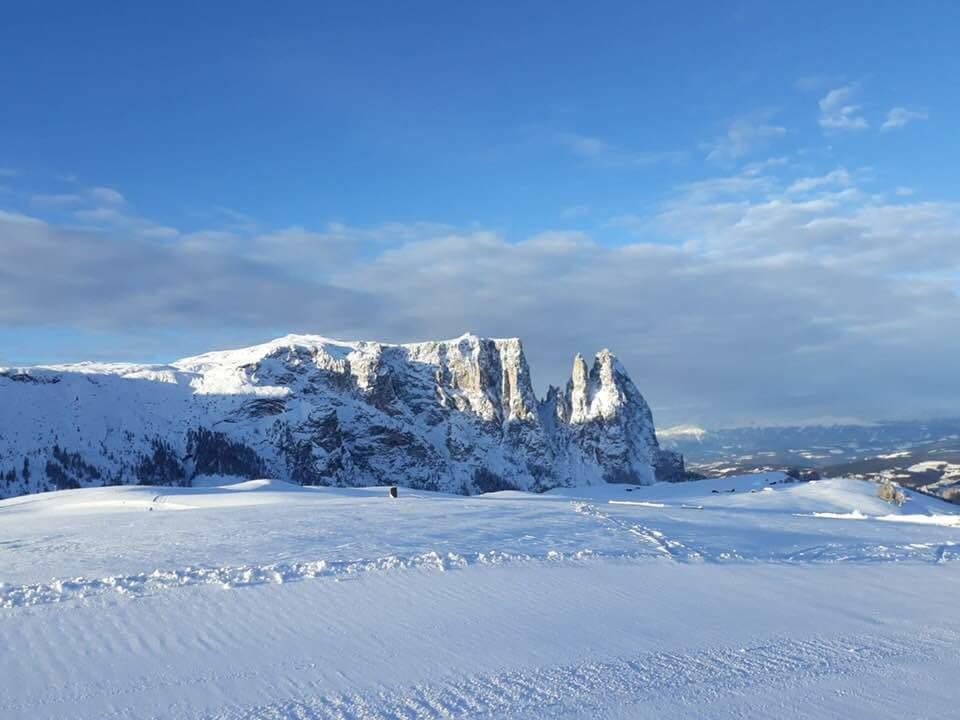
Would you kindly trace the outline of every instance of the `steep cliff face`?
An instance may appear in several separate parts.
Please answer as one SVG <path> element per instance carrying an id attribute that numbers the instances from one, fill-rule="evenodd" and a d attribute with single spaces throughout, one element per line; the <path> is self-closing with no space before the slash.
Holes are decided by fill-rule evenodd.
<path id="1" fill-rule="evenodd" d="M 454 340 L 400 345 L 338 342 L 315 336 L 290 336 L 259 346 L 184 359 L 169 366 L 80 365 L 0 370 L 0 496 L 61 487 L 137 482 L 186 484 L 209 475 L 252 477 L 271 475 L 309 484 L 360 485 L 395 483 L 421 488 L 468 493 L 514 488 L 540 491 L 562 485 L 683 479 L 682 458 L 658 447 L 650 408 L 611 352 L 598 352 L 591 370 L 578 355 L 566 391 L 554 388 L 538 403 L 520 340 L 463 336 Z"/>
<path id="2" fill-rule="evenodd" d="M 575 357 L 570 379 L 564 392 L 554 388 L 549 389 L 546 404 L 552 411 L 558 442 L 569 444 L 572 463 L 582 462 L 586 473 L 595 474 L 593 481 L 647 484 L 657 481 L 682 481 L 685 475 L 682 457 L 658 446 L 651 409 L 615 356 L 606 348 L 595 356 L 593 366 L 588 370 L 586 362 L 580 354 Z"/>

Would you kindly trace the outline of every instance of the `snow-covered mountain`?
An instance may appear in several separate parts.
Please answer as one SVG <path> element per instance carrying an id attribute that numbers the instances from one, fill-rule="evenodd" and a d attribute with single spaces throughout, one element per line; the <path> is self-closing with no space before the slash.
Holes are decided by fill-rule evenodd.
<path id="1" fill-rule="evenodd" d="M 57 488 L 133 483 L 181 485 L 206 476 L 280 477 L 306 484 L 339 485 L 401 484 L 419 488 L 468 493 L 514 488 L 535 490 L 607 482 L 647 483 L 684 479 L 683 457 L 659 447 L 649 406 L 612 352 L 598 352 L 591 368 L 578 354 L 566 389 L 551 388 L 543 401 L 537 400 L 519 339 L 486 339 L 467 334 L 454 340 L 401 345 L 337 341 L 317 336 L 292 335 L 246 349 L 210 353 L 165 365 L 90 364 L 0 369 L 0 497 Z"/>

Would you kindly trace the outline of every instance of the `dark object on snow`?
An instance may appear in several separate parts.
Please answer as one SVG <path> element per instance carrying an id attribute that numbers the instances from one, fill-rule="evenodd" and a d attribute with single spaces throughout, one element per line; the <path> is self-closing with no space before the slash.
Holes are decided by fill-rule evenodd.
<path id="1" fill-rule="evenodd" d="M 732 493 L 737 491 L 736 490 L 735 488 L 731 488 L 729 491 L 730 492 Z"/>
<path id="2" fill-rule="evenodd" d="M 397 498 L 398 496 L 398 490 L 397 486 L 391 486 L 389 489 L 389 494 L 391 498 Z"/>
<path id="3" fill-rule="evenodd" d="M 715 489 L 714 488 L 711 492 L 715 494 L 719 493 L 719 491 Z"/>
<path id="4" fill-rule="evenodd" d="M 808 482 L 822 479 L 820 473 L 815 469 L 810 468 L 790 467 L 785 472 L 786 476 L 796 482 Z"/>

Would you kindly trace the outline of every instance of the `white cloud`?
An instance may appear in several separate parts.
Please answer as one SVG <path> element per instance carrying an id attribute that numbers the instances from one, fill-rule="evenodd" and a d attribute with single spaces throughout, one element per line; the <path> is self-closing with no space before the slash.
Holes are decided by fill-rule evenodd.
<path id="1" fill-rule="evenodd" d="M 89 222 L 107 221 L 114 222 L 121 222 L 126 220 L 127 216 L 117 210 L 118 209 L 107 207 L 98 207 L 98 208 L 78 210 L 73 213 L 75 217 L 81 220 Z"/>
<path id="2" fill-rule="evenodd" d="M 585 205 L 574 205 L 563 209 L 560 214 L 561 218 L 569 220 L 570 219 L 582 218 L 590 214 L 591 208 Z"/>
<path id="3" fill-rule="evenodd" d="M 106 230 L 132 234 L 139 237 L 159 239 L 176 237 L 181 233 L 178 229 L 152 220 L 136 214 L 128 205 L 125 196 L 116 189 L 104 186 L 88 187 L 77 186 L 74 191 L 63 193 L 36 193 L 28 197 L 29 202 L 38 209 L 43 208 L 53 209 L 57 208 L 70 209 L 72 217 L 79 222 L 71 227 L 88 231 Z M 58 181 L 74 184 L 77 182 L 75 176 L 59 176 Z M 227 216 L 234 220 L 241 218 L 249 220 L 246 216 L 236 214 Z M 226 209 L 220 209 L 220 213 L 227 213 Z"/>
<path id="4" fill-rule="evenodd" d="M 58 194 L 50 193 L 33 194 L 30 199 L 33 204 L 45 206 L 66 206 L 79 204 L 84 201 L 83 196 L 75 193 L 62 193 Z"/>
<path id="5" fill-rule="evenodd" d="M 933 280 L 905 281 L 808 253 L 802 245 L 778 248 L 772 238 L 754 252 L 715 254 L 641 242 L 613 248 L 579 233 L 512 243 L 491 232 L 452 235 L 405 245 L 334 275 L 334 283 L 378 294 L 392 310 L 383 333 L 396 340 L 455 335 L 467 327 L 482 334 L 522 336 L 539 382 L 566 380 L 571 354 L 610 345 L 621 357 L 655 407 L 685 407 L 687 412 L 658 418 L 667 422 L 687 419 L 737 423 L 836 414 L 838 408 L 870 418 L 923 412 L 947 397 L 960 399 L 960 383 L 948 358 L 960 350 L 960 339 L 942 331 L 960 321 L 960 300 Z M 831 219 L 825 205 L 799 208 L 747 204 L 739 217 L 764 218 L 763 229 L 738 228 L 736 219 L 719 227 L 748 247 L 769 231 L 783 228 L 802 236 L 805 222 Z M 813 231 L 824 243 L 831 233 L 839 253 L 844 255 L 842 234 L 886 226 L 885 218 L 859 217 L 850 230 L 841 226 Z M 941 351 L 918 358 L 916 348 L 934 345 Z M 913 377 L 925 377 L 922 389 L 910 384 Z"/>
<path id="6" fill-rule="evenodd" d="M 758 114 L 736 118 L 730 124 L 725 135 L 719 137 L 708 143 L 703 144 L 703 149 L 707 150 L 707 159 L 713 161 L 719 160 L 724 161 L 736 160 L 747 155 L 755 150 L 766 146 L 769 142 L 786 134 L 786 128 L 769 122 L 774 113 L 770 110 Z"/>
<path id="7" fill-rule="evenodd" d="M 896 195 L 903 197 L 910 196 L 914 194 L 914 190 L 907 186 L 898 186 L 895 191 Z"/>
<path id="8" fill-rule="evenodd" d="M 789 158 L 785 156 L 778 156 L 759 161 L 750 162 L 743 167 L 741 174 L 747 176 L 756 176 L 769 169 L 775 167 L 781 167 L 789 165 Z"/>
<path id="9" fill-rule="evenodd" d="M 0 210 L 0 223 L 7 223 L 11 225 L 45 225 L 44 221 L 24 214 Z"/>
<path id="10" fill-rule="evenodd" d="M 825 77 L 818 75 L 811 75 L 798 78 L 794 84 L 797 89 L 804 92 L 810 92 L 820 90 L 826 83 Z"/>
<path id="11" fill-rule="evenodd" d="M 928 119 L 928 114 L 924 111 L 915 111 L 902 107 L 894 107 L 889 111 L 886 119 L 881 127 L 881 131 L 887 131 L 902 128 L 914 120 L 924 120 Z"/>
<path id="12" fill-rule="evenodd" d="M 833 85 L 843 82 L 842 77 L 817 74 L 803 76 L 795 80 L 794 87 L 801 92 L 818 92 Z"/>
<path id="13" fill-rule="evenodd" d="M 296 226 L 260 234 L 244 241 L 248 248 L 246 255 L 255 261 L 287 268 L 289 272 L 298 273 L 297 268 L 302 266 L 307 273 L 315 272 L 317 268 L 325 268 L 333 263 L 342 262 L 352 257 L 358 248 L 358 243 L 352 233 L 346 230 L 335 232 L 315 232 Z"/>
<path id="14" fill-rule="evenodd" d="M 227 217 L 228 225 L 189 235 L 107 204 L 78 210 L 106 229 L 77 232 L 16 213 L 0 212 L 0 326 L 56 326 L 134 334 L 176 330 L 208 334 L 222 327 L 265 335 L 294 331 L 398 341 L 457 335 L 467 329 L 492 336 L 523 336 L 537 382 L 565 382 L 573 353 L 612 347 L 656 408 L 684 408 L 683 412 L 659 415 L 661 422 L 695 421 L 716 424 L 777 421 L 842 414 L 871 418 L 925 414 L 947 404 L 960 404 L 960 380 L 953 366 L 960 351 L 960 298 L 957 293 L 960 205 L 917 201 L 903 194 L 888 202 L 857 187 L 864 173 L 841 168 L 800 178 L 793 167 L 777 160 L 747 164 L 739 173 L 685 184 L 655 213 L 625 213 L 615 221 L 638 239 L 615 247 L 606 237 L 577 232 L 544 232 L 514 243 L 498 232 L 423 222 L 358 227 L 343 223 L 239 232 L 240 217 Z"/>
<path id="15" fill-rule="evenodd" d="M 180 235 L 178 230 L 169 226 L 155 225 L 150 225 L 138 230 L 137 234 L 144 238 L 174 238 Z"/>
<path id="16" fill-rule="evenodd" d="M 331 287 L 319 277 L 306 280 L 244 258 L 167 239 L 146 239 L 133 234 L 117 235 L 93 231 L 75 232 L 9 213 L 0 213 L 0 326 L 53 326 L 102 331 L 186 330 L 226 327 L 250 328 L 282 326 L 319 329 L 328 324 L 338 331 L 364 326 L 367 318 L 382 316 L 375 299 L 347 289 Z"/>
<path id="17" fill-rule="evenodd" d="M 110 205 L 121 205 L 125 203 L 125 197 L 118 191 L 108 187 L 94 187 L 89 190 L 89 194 L 98 202 Z"/>
<path id="18" fill-rule="evenodd" d="M 868 128 L 869 124 L 864 117 L 860 114 L 861 106 L 850 102 L 857 91 L 857 87 L 852 84 L 829 91 L 819 102 L 820 112 L 819 123 L 821 127 L 827 130 L 859 130 Z"/>
<path id="19" fill-rule="evenodd" d="M 213 208 L 216 215 L 226 219 L 228 228 L 233 232 L 244 233 L 252 233 L 257 231 L 258 227 L 257 221 L 251 216 L 228 207 L 222 206 L 217 206 Z"/>
<path id="20" fill-rule="evenodd" d="M 697 237 L 698 247 L 709 256 L 761 260 L 791 254 L 834 268 L 844 267 L 853 272 L 940 274 L 960 271 L 960 257 L 955 250 L 960 231 L 960 204 L 943 202 L 884 203 L 881 198 L 866 194 L 856 186 L 850 173 L 841 168 L 821 176 L 796 179 L 785 186 L 774 177 L 754 177 L 749 180 L 763 184 L 764 193 L 755 192 L 757 185 L 745 184 L 743 175 L 714 179 L 711 184 L 724 189 L 724 193 L 704 192 L 702 183 L 692 183 L 660 213 L 660 222 L 681 242 Z"/>
<path id="21" fill-rule="evenodd" d="M 736 175 L 727 177 L 716 177 L 688 183 L 679 188 L 683 197 L 689 200 L 705 200 L 727 196 L 752 195 L 762 194 L 771 190 L 775 185 L 774 179 L 757 173 L 748 169 Z"/>
<path id="22" fill-rule="evenodd" d="M 835 186 L 847 187 L 851 185 L 852 181 L 850 174 L 845 168 L 838 168 L 822 176 L 814 177 L 806 177 L 798 179 L 791 184 L 787 189 L 787 193 L 802 193 L 811 191 L 821 187 L 834 185 Z"/>
<path id="23" fill-rule="evenodd" d="M 119 215 L 119 211 L 116 208 L 126 203 L 124 196 L 116 190 L 108 187 L 94 187 L 63 193 L 37 193 L 30 196 L 31 203 L 40 206 L 67 206 L 76 205 L 83 206 L 94 205 L 93 209 L 88 207 L 78 212 L 90 214 L 94 219 L 98 213 L 105 216 L 112 213 Z"/>
<path id="24" fill-rule="evenodd" d="M 662 162 L 675 162 L 681 160 L 686 154 L 676 151 L 635 151 L 609 142 L 600 138 L 572 133 L 563 133 L 558 136 L 559 143 L 567 148 L 572 154 L 586 161 L 601 167 L 616 168 L 642 167 L 656 164 Z"/>
<path id="25" fill-rule="evenodd" d="M 122 210 L 115 207 L 96 207 L 77 210 L 72 213 L 74 218 L 97 229 L 114 232 L 134 234 L 141 237 L 160 238 L 176 237 L 180 233 L 177 229 Z"/>

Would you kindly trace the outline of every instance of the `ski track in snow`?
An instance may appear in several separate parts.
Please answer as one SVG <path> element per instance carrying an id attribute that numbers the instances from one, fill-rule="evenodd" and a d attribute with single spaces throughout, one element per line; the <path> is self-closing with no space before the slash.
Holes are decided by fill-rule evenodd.
<path id="1" fill-rule="evenodd" d="M 679 541 L 669 539 L 660 531 L 644 525 L 635 523 L 627 523 L 599 510 L 596 506 L 586 502 L 574 501 L 573 505 L 575 510 L 580 514 L 595 518 L 603 522 L 609 523 L 651 545 L 661 553 L 675 560 L 699 560 L 704 557 L 703 553 L 689 548 Z"/>
<path id="2" fill-rule="evenodd" d="M 912 561 L 938 563 L 960 560 L 960 542 L 895 544 L 896 545 L 870 544 L 853 545 L 846 543 L 827 543 L 785 552 L 773 552 L 762 555 L 745 555 L 734 550 L 710 551 L 705 548 L 694 548 L 677 540 L 669 538 L 661 531 L 646 525 L 626 522 L 602 511 L 590 502 L 573 501 L 573 508 L 580 514 L 608 524 L 617 530 L 625 532 L 655 548 L 660 554 L 678 562 L 702 562 L 757 561 L 790 563 L 799 562 L 897 562 Z"/>
<path id="3" fill-rule="evenodd" d="M 446 683 L 420 684 L 404 688 L 388 688 L 366 694 L 334 694 L 253 707 L 230 709 L 206 716 L 205 720 L 422 720 L 524 717 L 587 717 L 612 705 L 629 706 L 661 700 L 697 705 L 756 686 L 796 686 L 826 677 L 870 673 L 888 675 L 897 672 L 897 662 L 931 659 L 956 650 L 957 634 L 944 630 L 921 637 L 883 637 L 864 635 L 836 638 L 784 639 L 755 646 L 713 648 L 685 654 L 657 652 L 611 660 L 472 676 Z"/>

